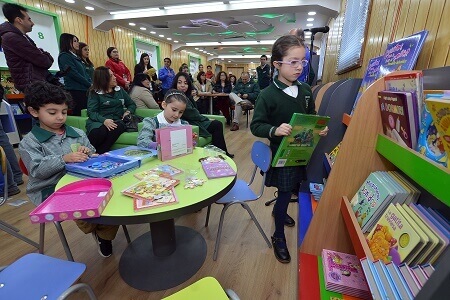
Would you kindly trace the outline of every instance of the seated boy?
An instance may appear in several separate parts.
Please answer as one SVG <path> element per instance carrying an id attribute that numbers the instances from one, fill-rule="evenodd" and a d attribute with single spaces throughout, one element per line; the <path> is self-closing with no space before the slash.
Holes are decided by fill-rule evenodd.
<path id="1" fill-rule="evenodd" d="M 90 143 L 86 135 L 82 130 L 65 125 L 69 105 L 72 101 L 70 96 L 61 88 L 46 82 L 39 81 L 29 85 L 25 92 L 25 104 L 30 114 L 38 121 L 31 131 L 22 140 L 19 145 L 19 153 L 29 173 L 29 178 L 27 186 L 27 195 L 34 204 L 38 205 L 54 192 L 56 184 L 66 173 L 65 167 L 66 163 L 83 162 L 87 160 L 90 154 L 95 153 L 95 149 Z M 98 245 L 98 252 L 104 257 L 109 257 L 112 253 L 112 242 L 118 230 L 118 226 L 113 226 L 89 223 L 82 220 L 75 220 L 76 224 L 85 233 L 92 233 Z"/>

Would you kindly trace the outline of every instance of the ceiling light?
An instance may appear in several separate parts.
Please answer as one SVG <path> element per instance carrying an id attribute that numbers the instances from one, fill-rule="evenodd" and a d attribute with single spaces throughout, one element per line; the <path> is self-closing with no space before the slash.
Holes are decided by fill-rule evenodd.
<path id="1" fill-rule="evenodd" d="M 133 35 L 131 34 L 133 33 L 128 33 L 129 36 Z"/>
<path id="2" fill-rule="evenodd" d="M 164 35 L 160 34 L 159 37 L 164 37 Z"/>
<path id="3" fill-rule="evenodd" d="M 307 21 L 310 22 L 314 21 L 314 18 L 307 18 Z"/>
<path id="4" fill-rule="evenodd" d="M 118 11 L 108 12 L 112 15 L 116 15 L 127 14 L 135 12 L 140 12 L 144 13 L 149 12 L 154 12 L 158 11 L 159 13 L 160 9 L 158 8 L 148 8 L 148 9 L 130 10 L 122 11 Z"/>
<path id="5" fill-rule="evenodd" d="M 135 26 L 137 24 L 133 23 L 129 23 L 130 26 Z"/>
<path id="6" fill-rule="evenodd" d="M 118 31 L 121 32 L 122 31 L 119 27 Z"/>
<path id="7" fill-rule="evenodd" d="M 231 63 L 231 61 L 227 61 L 230 63 Z M 223 58 L 222 59 L 223 61 Z"/>
<path id="8" fill-rule="evenodd" d="M 174 40 L 174 43 L 178 43 L 179 41 L 178 40 Z"/>
<path id="9" fill-rule="evenodd" d="M 206 42 L 190 43 L 186 43 L 186 46 L 192 46 L 190 47 L 200 46 L 198 47 L 207 46 L 217 46 L 222 45 L 222 46 L 226 45 L 230 46 L 231 45 L 258 45 L 256 44 L 264 45 L 262 44 L 269 45 L 273 45 L 275 42 L 275 40 L 262 40 L 260 41 L 224 41 L 220 43 L 218 42 Z"/>
<path id="10" fill-rule="evenodd" d="M 146 28 L 144 27 L 140 27 L 141 30 L 146 30 Z"/>
<path id="11" fill-rule="evenodd" d="M 310 35 L 313 34 L 309 31 L 305 31 L 304 34 L 306 35 Z"/>
<path id="12" fill-rule="evenodd" d="M 88 6 L 86 6 L 85 9 L 88 10 L 93 11 L 94 9 L 94 7 Z"/>
<path id="13" fill-rule="evenodd" d="M 199 50 L 198 46 L 197 48 L 196 46 L 195 50 Z"/>
<path id="14" fill-rule="evenodd" d="M 249 62 L 252 64 L 253 64 L 253 62 Z"/>
<path id="15" fill-rule="evenodd" d="M 307 13 L 309 14 L 308 15 L 312 16 L 317 14 L 315 13 L 317 12 L 312 11 Z"/>
<path id="16" fill-rule="evenodd" d="M 156 34 L 156 32 L 154 31 L 150 31 L 151 34 Z"/>
<path id="17" fill-rule="evenodd" d="M 307 27 L 312 27 L 314 25 L 311 23 L 306 24 Z"/>
<path id="18" fill-rule="evenodd" d="M 65 0 L 65 2 L 70 3 L 75 3 L 75 1 L 73 0 Z"/>
<path id="19" fill-rule="evenodd" d="M 169 41 L 173 39 L 169 37 L 166 39 L 169 40 Z"/>

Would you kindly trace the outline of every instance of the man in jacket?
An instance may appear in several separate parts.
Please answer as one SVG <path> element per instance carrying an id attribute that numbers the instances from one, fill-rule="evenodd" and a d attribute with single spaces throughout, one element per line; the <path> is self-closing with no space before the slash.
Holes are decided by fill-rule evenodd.
<path id="1" fill-rule="evenodd" d="M 170 67 L 171 65 L 171 59 L 167 57 L 165 58 L 164 59 L 164 67 L 159 70 L 158 77 L 159 79 L 162 83 L 162 89 L 163 97 L 167 91 L 171 88 L 173 80 L 175 76 L 175 74 L 174 70 Z"/>
<path id="2" fill-rule="evenodd" d="M 48 70 L 53 63 L 53 59 L 51 55 L 42 49 L 37 47 L 33 40 L 26 33 L 31 32 L 34 24 L 27 12 L 27 9 L 19 5 L 11 3 L 5 3 L 2 8 L 3 14 L 8 21 L 0 25 L 1 46 L 4 53 L 9 70 L 14 81 L 15 87 L 22 92 L 28 84 L 35 81 L 45 81 L 49 74 Z"/>
<path id="3" fill-rule="evenodd" d="M 260 90 L 264 89 L 265 88 L 270 85 L 271 79 L 271 68 L 269 64 L 267 64 L 267 56 L 263 54 L 260 58 L 260 63 L 262 64 L 256 68 L 257 74 L 257 78 Z"/>
<path id="4" fill-rule="evenodd" d="M 250 80 L 250 74 L 247 72 L 243 72 L 240 79 L 236 84 L 233 90 L 230 94 L 230 98 L 235 102 L 235 111 L 232 126 L 230 130 L 233 131 L 239 130 L 239 119 L 242 114 L 242 107 L 244 106 L 247 110 L 252 109 L 258 96 L 260 92 L 259 85 L 255 82 Z"/>

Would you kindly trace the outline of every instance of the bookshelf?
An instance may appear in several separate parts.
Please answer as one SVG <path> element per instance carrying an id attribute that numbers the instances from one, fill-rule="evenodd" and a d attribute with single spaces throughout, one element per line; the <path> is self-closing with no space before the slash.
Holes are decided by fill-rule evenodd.
<path id="1" fill-rule="evenodd" d="M 450 170 L 444 168 L 410 149 L 404 148 L 383 135 L 380 113 L 378 108 L 377 93 L 384 90 L 384 79 L 382 78 L 373 83 L 362 95 L 348 125 L 340 150 L 332 169 L 320 201 L 311 222 L 300 249 L 300 254 L 308 254 L 320 256 L 322 249 L 327 249 L 347 253 L 354 253 L 360 258 L 367 256 L 371 257 L 365 238 L 355 219 L 347 198 L 351 198 L 357 191 L 361 184 L 371 172 L 380 171 L 400 170 L 412 179 L 416 185 L 419 185 L 432 194 L 437 200 L 450 206 L 450 194 L 447 189 L 450 181 Z M 304 289 L 306 285 L 301 282 L 300 286 Z M 447 268 L 446 277 L 450 272 Z M 302 255 L 300 255 L 300 269 Z M 433 281 L 434 274 L 429 281 Z M 428 288 L 428 284 L 423 287 Z"/>

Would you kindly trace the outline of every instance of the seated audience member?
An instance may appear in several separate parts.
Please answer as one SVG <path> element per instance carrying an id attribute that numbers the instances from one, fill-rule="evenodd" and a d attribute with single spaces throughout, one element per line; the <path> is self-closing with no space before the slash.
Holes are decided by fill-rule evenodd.
<path id="1" fill-rule="evenodd" d="M 149 75 L 152 80 L 152 81 L 156 81 L 158 78 L 157 79 L 156 69 L 150 65 L 150 59 L 149 54 L 145 53 L 142 53 L 140 59 L 139 63 L 135 66 L 134 70 L 134 74 L 135 76 L 140 73 L 144 73 L 148 75 Z"/>
<path id="2" fill-rule="evenodd" d="M 120 59 L 119 55 L 119 51 L 114 47 L 109 47 L 107 50 L 107 56 L 110 58 L 105 62 L 105 66 L 109 68 L 113 73 L 117 81 L 117 85 L 121 87 L 126 90 L 128 90 L 131 82 L 132 82 L 132 77 L 130 72 L 126 65 Z"/>
<path id="3" fill-rule="evenodd" d="M 45 82 L 37 82 L 31 84 L 25 92 L 25 104 L 29 112 L 38 122 L 19 144 L 19 153 L 29 173 L 28 177 L 27 194 L 30 200 L 36 205 L 41 204 L 48 196 L 54 192 L 57 183 L 66 173 L 65 167 L 67 163 L 82 162 L 88 160 L 89 156 L 95 153 L 95 149 L 91 144 L 83 131 L 65 124 L 68 109 L 71 101 L 70 96 L 61 88 Z M 82 220 L 75 220 L 77 226 L 85 233 L 92 233 L 96 241 L 100 255 L 108 258 L 112 253 L 112 241 L 116 235 L 119 226 L 88 223 Z"/>
<path id="4" fill-rule="evenodd" d="M 206 76 L 205 72 L 202 71 L 198 73 L 197 77 L 197 81 L 194 82 L 194 87 L 196 88 L 197 92 L 197 96 L 194 97 L 195 102 L 196 101 L 199 112 L 203 114 L 207 114 L 208 112 L 209 107 L 211 99 L 212 86 L 211 82 L 206 80 Z"/>
<path id="5" fill-rule="evenodd" d="M 237 80 L 236 76 L 235 76 L 232 74 L 230 74 L 229 77 L 230 84 L 232 85 L 232 88 L 234 88 L 236 84 Z"/>
<path id="6" fill-rule="evenodd" d="M 125 132 L 126 128 L 122 119 L 130 113 L 134 113 L 136 109 L 136 105 L 127 92 L 117 85 L 116 78 L 111 70 L 102 66 L 95 69 L 93 80 L 93 85 L 89 92 L 87 109 L 88 119 L 86 124 L 86 128 L 90 142 L 97 149 L 97 153 L 102 154 L 109 151 L 120 135 Z"/>
<path id="7" fill-rule="evenodd" d="M 193 87 L 192 83 L 187 76 L 187 74 L 181 72 L 176 75 L 174 79 L 172 88 L 181 91 L 185 94 L 189 101 L 187 103 L 186 109 L 183 114 L 182 119 L 188 122 L 192 125 L 195 125 L 199 127 L 199 135 L 202 137 L 212 137 L 212 145 L 213 145 L 225 151 L 228 156 L 232 158 L 235 156 L 229 153 L 228 152 L 224 137 L 223 130 L 223 126 L 221 122 L 217 120 L 211 120 L 209 119 L 198 111 L 196 103 L 192 96 L 192 91 Z"/>
<path id="8" fill-rule="evenodd" d="M 188 65 L 185 63 L 184 62 L 180 68 L 179 67 L 179 72 L 183 72 L 189 75 L 189 79 L 193 82 L 194 82 L 194 80 L 191 74 L 190 74 Z"/>
<path id="9" fill-rule="evenodd" d="M 181 120 L 181 117 L 185 111 L 188 100 L 184 93 L 174 89 L 170 89 L 166 94 L 163 102 L 162 103 L 163 111 L 154 117 L 148 117 L 144 118 L 144 125 L 138 137 L 137 145 L 141 147 L 156 149 L 155 129 L 171 126 L 189 125 L 188 121 Z"/>
<path id="10" fill-rule="evenodd" d="M 217 107 L 222 113 L 226 120 L 227 125 L 230 125 L 231 121 L 230 110 L 230 101 L 229 94 L 231 93 L 232 87 L 225 72 L 222 71 L 218 73 L 215 83 L 216 82 L 213 88 L 213 97 L 216 98 L 216 103 Z M 216 93 L 225 94 L 221 96 L 216 96 Z"/>
<path id="11" fill-rule="evenodd" d="M 136 73 L 129 93 L 131 98 L 136 104 L 137 108 L 146 108 L 159 109 L 159 106 L 153 97 L 150 89 L 151 85 L 150 79 L 149 75 L 142 73 Z"/>
<path id="12" fill-rule="evenodd" d="M 233 131 L 239 130 L 239 119 L 242 114 L 242 107 L 252 107 L 255 103 L 260 91 L 258 83 L 250 80 L 250 76 L 248 72 L 243 72 L 240 79 L 237 83 L 229 97 L 237 104 L 235 107 L 235 112 L 233 120 L 233 124 L 230 130 Z"/>

